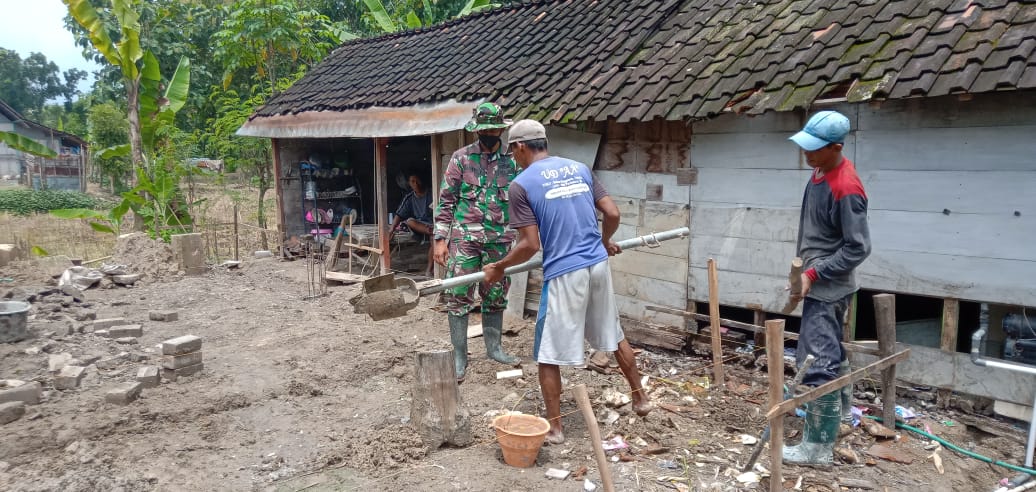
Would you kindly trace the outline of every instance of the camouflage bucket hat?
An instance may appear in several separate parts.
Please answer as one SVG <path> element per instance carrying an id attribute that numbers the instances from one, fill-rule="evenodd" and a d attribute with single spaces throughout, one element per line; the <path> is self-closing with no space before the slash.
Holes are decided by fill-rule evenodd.
<path id="1" fill-rule="evenodd" d="M 486 102 L 478 105 L 473 111 L 473 118 L 464 126 L 465 130 L 472 132 L 489 129 L 506 128 L 512 124 L 512 121 L 503 117 L 503 111 L 497 104 Z"/>

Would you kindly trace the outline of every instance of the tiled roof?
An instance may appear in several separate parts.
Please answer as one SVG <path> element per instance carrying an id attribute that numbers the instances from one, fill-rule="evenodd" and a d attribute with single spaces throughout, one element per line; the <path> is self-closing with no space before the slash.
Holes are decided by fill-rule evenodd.
<path id="1" fill-rule="evenodd" d="M 1036 88 L 1036 0 L 605 0 L 587 1 L 567 0 L 517 3 L 430 28 L 345 43 L 287 91 L 272 99 L 256 116 L 362 109 L 374 106 L 402 107 L 447 101 L 495 100 L 504 104 L 509 114 L 546 121 L 686 119 L 707 118 L 728 109 L 751 113 L 800 109 L 820 99 L 845 97 L 849 102 Z"/>

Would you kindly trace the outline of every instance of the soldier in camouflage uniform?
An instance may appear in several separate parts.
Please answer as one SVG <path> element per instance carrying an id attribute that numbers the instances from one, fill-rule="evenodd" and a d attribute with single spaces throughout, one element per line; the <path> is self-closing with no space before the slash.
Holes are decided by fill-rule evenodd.
<path id="1" fill-rule="evenodd" d="M 434 260 L 446 268 L 446 278 L 479 272 L 484 265 L 500 260 L 507 254 L 516 234 L 508 225 L 508 188 L 519 169 L 512 157 L 501 144 L 500 136 L 512 122 L 503 118 L 501 107 L 492 103 L 482 103 L 475 108 L 474 116 L 464 129 L 478 134 L 479 141 L 455 151 L 445 169 L 434 225 Z M 476 305 L 476 292 L 481 298 L 483 336 L 488 356 L 498 362 L 511 365 L 518 362 L 516 358 L 504 352 L 501 345 L 503 319 L 510 279 L 506 277 L 498 283 L 460 286 L 443 292 L 449 317 L 451 341 L 454 347 L 456 376 L 459 381 L 463 380 L 467 365 L 467 342 L 468 314 Z"/>

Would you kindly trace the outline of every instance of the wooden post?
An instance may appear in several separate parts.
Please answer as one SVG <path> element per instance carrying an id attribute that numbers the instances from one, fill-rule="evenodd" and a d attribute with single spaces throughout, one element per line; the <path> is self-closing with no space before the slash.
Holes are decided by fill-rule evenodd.
<path id="1" fill-rule="evenodd" d="M 895 296 L 891 294 L 878 294 L 873 296 L 876 325 L 880 357 L 885 358 L 895 353 L 896 332 Z M 890 429 L 895 429 L 895 414 L 896 398 L 895 379 L 896 369 L 894 365 L 882 370 L 882 376 L 883 424 Z"/>
<path id="2" fill-rule="evenodd" d="M 959 300 L 955 299 L 944 299 L 940 349 L 951 354 L 957 352 L 958 322 L 959 324 Z M 942 408 L 947 408 L 951 394 L 949 389 L 937 389 L 937 401 Z"/>
<path id="3" fill-rule="evenodd" d="M 430 188 L 432 195 L 432 205 L 433 215 L 438 205 L 442 172 L 442 151 L 445 134 L 435 134 L 431 136 L 431 184 Z M 432 278 L 440 278 L 444 275 L 443 267 L 433 261 L 432 266 Z M 434 238 L 430 239 L 434 246 Z M 429 254 L 432 254 L 431 249 L 430 247 Z"/>
<path id="4" fill-rule="evenodd" d="M 595 457 L 605 492 L 614 492 L 614 486 L 604 449 L 599 428 L 597 424 L 597 420 L 592 408 L 587 389 L 584 383 L 573 387 L 573 393 L 583 416 L 586 425 L 589 431 L 591 441 L 593 445 Z"/>
<path id="5" fill-rule="evenodd" d="M 771 408 L 780 404 L 783 400 L 784 368 L 783 355 L 784 349 L 783 336 L 785 320 L 769 320 L 765 322 L 766 328 L 766 340 L 767 368 L 769 384 L 769 404 Z M 782 465 L 783 433 L 783 425 L 784 413 L 779 413 L 770 419 L 770 453 L 771 461 L 770 492 L 783 492 Z M 761 441 L 758 446 L 765 445 Z"/>
<path id="6" fill-rule="evenodd" d="M 271 139 L 271 153 L 273 165 L 273 172 L 274 190 L 277 202 L 277 212 L 279 217 L 278 224 L 278 231 L 280 234 L 279 242 L 278 247 L 283 246 L 283 241 L 288 238 L 287 229 L 287 224 L 285 220 L 285 210 L 283 201 L 284 197 L 284 185 L 281 180 L 284 175 L 282 168 L 282 163 L 280 157 L 280 141 L 277 139 Z M 283 258 L 284 253 L 283 248 L 281 248 L 281 254 Z"/>
<path id="7" fill-rule="evenodd" d="M 753 311 L 754 317 L 753 324 L 759 326 L 764 326 L 766 319 L 766 312 L 760 309 L 757 309 Z M 753 337 L 756 347 L 759 348 L 765 347 L 765 331 L 754 331 Z"/>
<path id="8" fill-rule="evenodd" d="M 382 251 L 380 258 L 381 269 L 380 274 L 389 274 L 391 265 L 390 232 L 388 228 L 387 183 L 387 138 L 375 138 L 375 162 L 376 222 L 378 226 L 379 247 Z"/>
<path id="9" fill-rule="evenodd" d="M 715 259 L 709 258 L 707 263 L 708 267 L 709 301 L 710 319 L 710 329 L 714 368 L 714 384 L 722 388 L 724 384 L 724 373 L 722 352 L 720 319 L 718 285 L 718 274 Z"/>
<path id="10" fill-rule="evenodd" d="M 851 342 L 855 340 L 856 316 L 858 305 L 858 293 L 854 293 L 850 302 L 843 325 L 843 342 Z"/>
<path id="11" fill-rule="evenodd" d="M 234 260 L 239 262 L 239 247 L 238 224 L 238 205 L 235 201 L 233 209 L 234 215 L 233 222 L 234 244 Z"/>
<path id="12" fill-rule="evenodd" d="M 466 446 L 474 441 L 469 415 L 461 404 L 459 389 L 454 372 L 453 350 L 418 353 L 416 357 L 414 386 L 412 392 L 411 420 L 424 442 L 431 451 L 446 443 L 457 446 Z"/>

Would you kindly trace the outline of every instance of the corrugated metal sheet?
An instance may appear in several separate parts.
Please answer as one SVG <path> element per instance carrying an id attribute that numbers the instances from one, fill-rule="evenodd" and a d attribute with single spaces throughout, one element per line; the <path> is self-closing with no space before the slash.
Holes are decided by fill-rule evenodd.
<path id="1" fill-rule="evenodd" d="M 276 138 L 370 138 L 427 135 L 461 129 L 471 119 L 473 108 L 483 101 L 459 102 L 451 100 L 443 103 L 421 104 L 411 107 L 374 107 L 363 109 L 336 111 L 307 111 L 299 113 L 256 117 L 245 123 L 236 133 L 241 136 Z"/>

